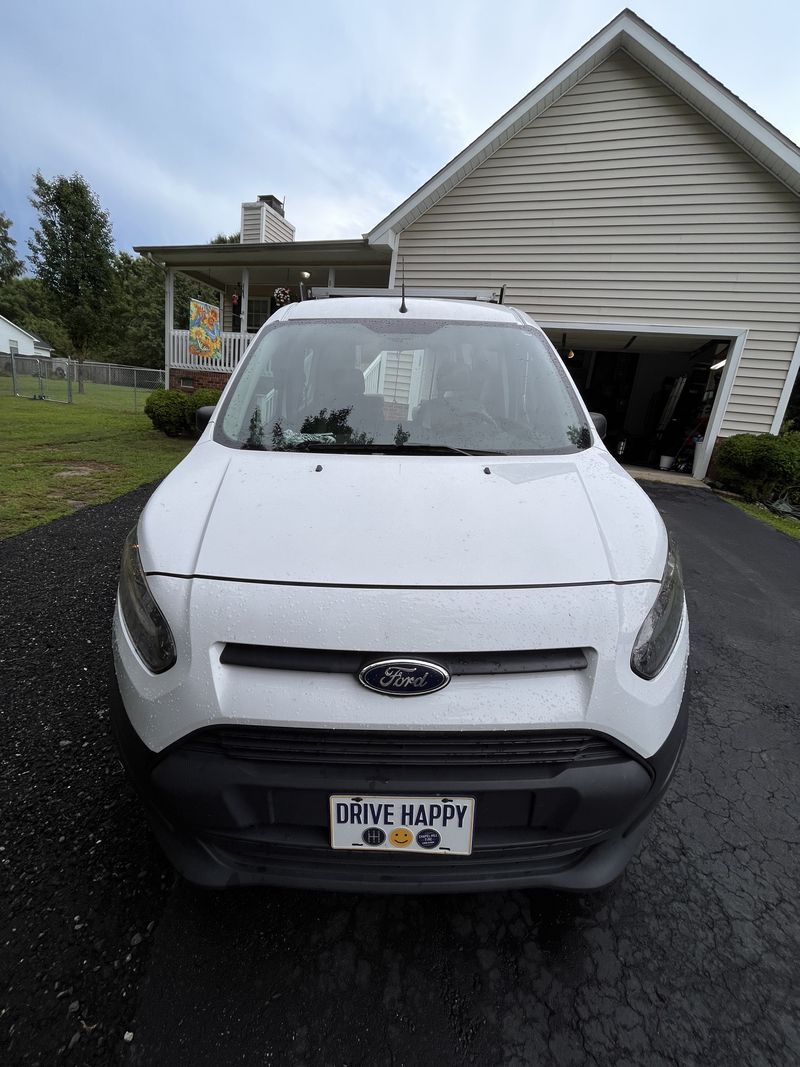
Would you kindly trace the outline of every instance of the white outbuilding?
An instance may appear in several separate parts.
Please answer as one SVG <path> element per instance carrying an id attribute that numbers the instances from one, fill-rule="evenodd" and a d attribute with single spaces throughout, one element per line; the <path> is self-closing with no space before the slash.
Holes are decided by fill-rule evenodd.
<path id="1" fill-rule="evenodd" d="M 33 334 L 20 327 L 0 314 L 0 356 L 18 355 L 25 356 L 49 356 L 53 348 Z"/>

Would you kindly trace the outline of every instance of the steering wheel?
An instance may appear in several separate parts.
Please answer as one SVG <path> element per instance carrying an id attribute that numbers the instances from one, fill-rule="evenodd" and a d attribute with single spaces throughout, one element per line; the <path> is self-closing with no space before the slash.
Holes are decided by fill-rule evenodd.
<path id="1" fill-rule="evenodd" d="M 451 398 L 445 400 L 448 409 L 448 420 L 455 420 L 459 422 L 470 421 L 478 421 L 492 428 L 496 428 L 497 424 L 494 418 L 483 408 L 470 406 L 470 401 L 458 400 Z"/>
<path id="2" fill-rule="evenodd" d="M 484 410 L 476 409 L 477 410 L 464 412 L 464 417 L 473 420 L 477 420 L 486 425 L 497 429 L 498 424 L 494 418 L 489 413 Z"/>

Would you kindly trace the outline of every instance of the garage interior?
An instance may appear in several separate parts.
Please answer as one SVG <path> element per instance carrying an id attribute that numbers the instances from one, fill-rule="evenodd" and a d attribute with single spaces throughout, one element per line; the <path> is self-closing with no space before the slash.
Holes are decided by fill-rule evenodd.
<path id="1" fill-rule="evenodd" d="M 696 446 L 705 434 L 731 341 L 687 334 L 649 333 L 639 335 L 607 331 L 549 328 L 545 329 L 590 410 L 604 415 L 609 425 L 605 443 L 622 464 L 691 473 Z"/>

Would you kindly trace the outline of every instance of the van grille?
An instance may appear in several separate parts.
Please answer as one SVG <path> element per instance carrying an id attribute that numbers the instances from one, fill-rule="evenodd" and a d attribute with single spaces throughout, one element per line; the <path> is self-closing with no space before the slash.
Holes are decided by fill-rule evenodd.
<path id="1" fill-rule="evenodd" d="M 221 664 L 276 670 L 356 674 L 370 663 L 393 658 L 426 660 L 445 667 L 452 676 L 533 673 L 586 669 L 588 664 L 584 651 L 580 648 L 487 651 L 477 652 L 419 652 L 409 653 L 299 648 L 227 643 L 220 657 Z"/>
<path id="2" fill-rule="evenodd" d="M 338 765 L 404 766 L 533 765 L 593 764 L 631 759 L 629 755 L 609 738 L 586 731 L 502 731 L 422 733 L 391 731 L 340 731 L 236 725 L 210 727 L 195 733 L 181 743 L 181 747 L 210 754 L 215 753 L 231 758 L 286 763 L 322 763 Z"/>
<path id="3" fill-rule="evenodd" d="M 489 888 L 500 880 L 523 885 L 532 878 L 561 872 L 577 865 L 589 853 L 585 843 L 574 844 L 564 839 L 515 849 L 478 849 L 469 856 L 457 857 L 405 855 L 401 858 L 383 853 L 361 853 L 357 855 L 324 847 L 302 848 L 275 845 L 241 837 L 234 839 L 223 835 L 205 834 L 203 840 L 225 865 L 268 871 L 274 883 L 324 879 L 332 885 L 357 883 L 360 889 L 408 888 L 410 882 L 416 887 L 434 890 L 444 882 L 455 890 L 465 883 L 479 889 L 484 882 Z"/>

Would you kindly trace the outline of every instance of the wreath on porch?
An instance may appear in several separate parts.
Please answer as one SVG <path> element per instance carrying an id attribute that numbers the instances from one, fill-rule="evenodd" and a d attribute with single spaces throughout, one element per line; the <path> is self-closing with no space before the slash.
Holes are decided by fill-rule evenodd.
<path id="1" fill-rule="evenodd" d="M 287 287 L 279 287 L 274 290 L 273 297 L 274 306 L 277 308 L 284 306 L 292 301 L 293 299 L 291 292 Z"/>

